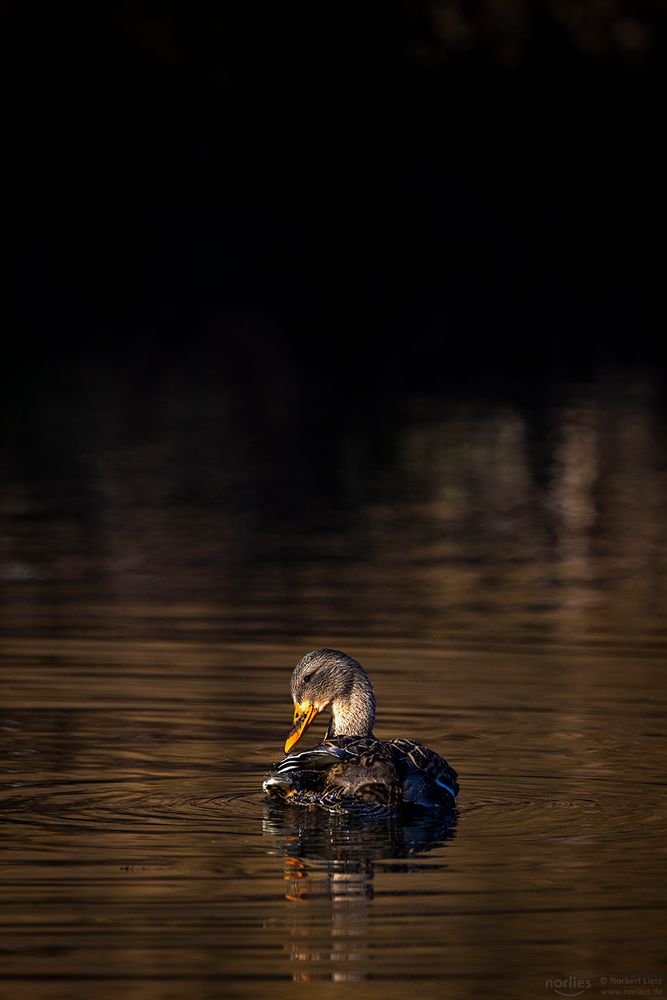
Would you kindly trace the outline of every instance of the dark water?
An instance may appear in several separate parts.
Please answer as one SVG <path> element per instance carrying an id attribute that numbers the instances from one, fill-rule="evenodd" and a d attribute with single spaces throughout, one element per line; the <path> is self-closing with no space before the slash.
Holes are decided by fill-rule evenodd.
<path id="1" fill-rule="evenodd" d="M 338 421 L 288 392 L 273 396 L 194 379 L 168 377 L 148 396 L 112 380 L 53 387 L 32 407 L 17 397 L 7 410 L 2 490 L 1 834 L 0 994 L 13 997 L 293 997 L 295 983 L 313 982 L 319 995 L 376 997 L 604 995 L 615 977 L 629 977 L 618 995 L 663 995 L 664 960 L 665 716 L 667 509 L 664 415 L 650 378 L 617 377 L 582 386 L 560 385 L 526 398 L 461 392 L 447 400 L 407 399 Z M 291 719 L 289 668 L 311 647 L 327 644 L 344 649 L 366 664 L 377 686 L 380 736 L 417 736 L 448 757 L 460 772 L 462 791 L 456 816 L 417 815 L 373 825 L 275 807 L 264 802 L 260 786 L 266 767 L 278 757 Z"/>

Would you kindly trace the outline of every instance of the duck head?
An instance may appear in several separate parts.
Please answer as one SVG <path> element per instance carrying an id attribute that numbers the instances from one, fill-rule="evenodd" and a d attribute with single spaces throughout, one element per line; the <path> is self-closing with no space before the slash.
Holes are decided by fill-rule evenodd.
<path id="1" fill-rule="evenodd" d="M 375 699 L 372 685 L 366 672 L 356 660 L 341 651 L 325 648 L 320 648 L 309 653 L 301 659 L 294 669 L 291 680 L 291 693 L 294 706 L 293 724 L 285 744 L 285 752 L 289 753 L 298 742 L 317 716 L 323 712 L 331 712 L 331 719 L 327 733 L 328 737 L 342 735 L 366 736 L 371 735 L 375 717 Z"/>

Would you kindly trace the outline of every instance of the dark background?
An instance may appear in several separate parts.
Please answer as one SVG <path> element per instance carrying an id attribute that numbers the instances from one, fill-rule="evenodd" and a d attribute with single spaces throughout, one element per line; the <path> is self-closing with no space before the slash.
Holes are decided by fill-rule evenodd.
<path id="1" fill-rule="evenodd" d="M 663 375 L 665 5 L 663 0 L 436 0 L 421 3 L 135 2 L 0 2 L 2 364 L 0 368 L 0 790 L 3 925 L 1 978 L 12 997 L 267 996 L 294 999 L 293 980 L 359 982 L 358 996 L 453 995 L 547 997 L 549 980 L 591 979 L 652 976 L 664 958 L 658 865 L 665 829 L 664 665 L 667 660 L 667 421 Z M 461 774 L 457 829 L 366 833 L 267 814 L 260 783 L 282 749 L 290 720 L 289 671 L 306 651 L 325 644 L 359 657 L 377 684 L 380 736 L 415 736 L 446 756 Z"/>
<path id="2" fill-rule="evenodd" d="M 612 365 L 654 366 L 661 360 L 663 316 L 665 10 L 658 2 L 589 3 L 488 0 L 482 3 L 266 3 L 126 2 L 63 5 L 27 0 L 1 4 L 0 53 L 3 101 L 2 210 L 4 369 L 11 395 L 45 391 L 39 373 L 71 370 L 71 363 L 116 368 L 121 378 L 147 384 L 166 366 L 219 367 L 259 397 L 284 377 L 288 391 L 346 390 L 350 399 L 376 394 L 388 399 L 406 387 L 438 390 L 464 379 L 542 380 L 563 371 L 584 374 Z"/>

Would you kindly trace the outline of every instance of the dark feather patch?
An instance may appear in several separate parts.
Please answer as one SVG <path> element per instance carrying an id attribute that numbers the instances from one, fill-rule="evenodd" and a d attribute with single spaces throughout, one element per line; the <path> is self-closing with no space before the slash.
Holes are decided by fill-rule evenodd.
<path id="1" fill-rule="evenodd" d="M 273 798 L 307 806 L 318 806 L 334 811 L 394 811 L 404 804 L 443 807 L 454 805 L 458 789 L 457 773 L 437 754 L 426 746 L 407 739 L 381 741 L 371 737 L 340 736 L 327 739 L 312 749 L 288 756 L 278 763 L 264 784 L 265 791 Z"/>

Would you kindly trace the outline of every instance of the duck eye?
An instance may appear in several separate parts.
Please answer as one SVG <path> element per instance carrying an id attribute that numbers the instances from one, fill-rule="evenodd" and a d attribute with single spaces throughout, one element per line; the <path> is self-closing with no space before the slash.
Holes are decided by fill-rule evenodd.
<path id="1" fill-rule="evenodd" d="M 307 683 L 308 682 L 312 679 L 313 675 L 312 671 L 311 673 L 306 674 L 303 678 L 303 683 Z"/>

